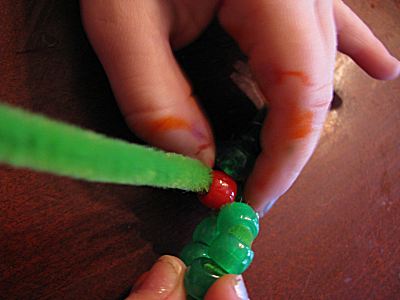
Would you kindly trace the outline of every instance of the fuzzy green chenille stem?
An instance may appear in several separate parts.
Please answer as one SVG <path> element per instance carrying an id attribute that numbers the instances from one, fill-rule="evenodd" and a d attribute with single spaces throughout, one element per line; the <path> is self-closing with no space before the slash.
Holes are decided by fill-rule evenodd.
<path id="1" fill-rule="evenodd" d="M 207 191 L 212 181 L 210 168 L 198 161 L 184 156 L 130 143 L 120 140 L 109 138 L 96 133 L 49 119 L 45 117 L 26 112 L 0 103 L 0 163 L 5 163 L 18 167 L 25 167 L 41 171 L 92 181 L 136 185 L 142 185 L 169 188 L 176 188 L 195 192 Z"/>

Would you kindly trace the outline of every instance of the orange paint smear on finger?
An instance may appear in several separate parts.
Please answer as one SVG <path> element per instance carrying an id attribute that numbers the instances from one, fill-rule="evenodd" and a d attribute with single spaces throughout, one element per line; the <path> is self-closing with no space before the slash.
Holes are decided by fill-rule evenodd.
<path id="1" fill-rule="evenodd" d="M 305 137 L 312 132 L 312 125 L 314 117 L 314 113 L 308 110 L 302 109 L 298 106 L 293 106 L 286 112 L 287 130 L 282 138 L 286 138 L 290 140 L 296 139 L 300 139 Z M 305 72 L 296 70 L 278 70 L 275 72 L 276 84 L 283 84 L 287 78 L 293 77 L 299 79 L 303 85 L 311 87 L 312 83 L 309 77 Z"/>
<path id="2" fill-rule="evenodd" d="M 313 125 L 314 113 L 311 111 L 303 110 L 298 107 L 294 107 L 285 113 L 285 128 L 280 133 L 275 142 L 276 147 L 271 148 L 270 150 L 276 153 L 269 153 L 269 155 L 273 155 L 274 158 L 280 155 L 284 155 L 296 150 L 296 141 L 307 137 L 313 130 Z M 262 193 L 267 189 L 267 187 L 272 185 L 279 176 L 280 171 L 279 159 L 276 161 L 270 158 L 269 161 L 268 166 L 262 176 L 256 177 L 253 183 L 255 192 Z"/>
<path id="3" fill-rule="evenodd" d="M 161 118 L 152 122 L 151 126 L 154 131 L 162 132 L 164 131 L 180 129 L 189 130 L 191 129 L 191 125 L 185 120 L 184 119 L 172 116 L 168 116 L 168 117 Z"/>
<path id="4" fill-rule="evenodd" d="M 309 77 L 305 72 L 299 71 L 290 71 L 292 70 L 286 71 L 282 71 L 280 70 L 275 72 L 276 79 L 276 83 L 279 84 L 283 84 L 288 77 L 294 77 L 300 79 L 300 80 L 304 85 L 308 86 L 312 85 L 311 81 Z"/>
<path id="5" fill-rule="evenodd" d="M 288 112 L 287 116 L 287 122 L 288 122 L 286 135 L 288 139 L 292 140 L 295 139 L 299 139 L 303 138 L 307 136 L 311 133 L 313 128 L 312 125 L 314 116 L 313 112 L 307 110 L 303 111 L 297 108 Z"/>

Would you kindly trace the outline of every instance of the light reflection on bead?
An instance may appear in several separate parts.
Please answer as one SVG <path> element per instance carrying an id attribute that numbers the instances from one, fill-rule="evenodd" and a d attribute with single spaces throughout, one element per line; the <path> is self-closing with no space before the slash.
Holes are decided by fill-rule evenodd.
<path id="1" fill-rule="evenodd" d="M 234 202 L 236 203 L 229 204 L 222 207 L 218 216 L 217 225 L 218 231 L 223 232 L 228 232 L 230 228 L 234 227 L 236 225 L 240 224 L 247 227 L 253 235 L 254 240 L 258 234 L 259 230 L 259 219 L 258 215 L 248 204 L 242 203 Z"/>
<path id="2" fill-rule="evenodd" d="M 230 234 L 220 234 L 214 241 L 210 246 L 208 251 L 209 257 L 225 270 L 227 273 L 234 274 L 241 274 L 247 269 L 250 264 L 252 260 L 254 255 L 253 251 L 234 236 Z"/>

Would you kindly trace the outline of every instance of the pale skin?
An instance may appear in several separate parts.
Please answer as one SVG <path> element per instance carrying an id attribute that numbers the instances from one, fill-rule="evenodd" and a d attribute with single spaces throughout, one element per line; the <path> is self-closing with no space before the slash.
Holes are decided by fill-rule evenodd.
<path id="1" fill-rule="evenodd" d="M 196 39 L 209 23 L 213 17 L 217 16 L 222 26 L 237 42 L 244 53 L 248 56 L 251 70 L 262 92 L 269 103 L 269 116 L 264 125 L 260 140 L 263 150 L 258 158 L 245 190 L 245 196 L 253 207 L 261 214 L 289 189 L 314 151 L 323 125 L 332 96 L 334 63 L 337 50 L 348 55 L 373 78 L 385 80 L 396 78 L 400 72 L 400 62 L 392 56 L 364 23 L 341 0 L 289 0 L 285 1 L 263 0 L 206 0 L 202 1 L 186 0 L 121 0 L 117 1 L 95 0 L 81 0 L 82 19 L 90 40 L 106 71 L 116 98 L 128 124 L 135 133 L 149 143 L 161 148 L 197 158 L 212 167 L 215 156 L 215 147 L 210 126 L 195 100 L 191 88 L 173 55 L 173 50 L 181 48 Z M 144 299 L 184 299 L 181 294 L 174 296 L 164 294 L 163 298 L 139 298 Z M 225 288 L 234 281 L 224 279 L 214 290 Z M 173 288 L 181 289 L 179 284 Z"/>

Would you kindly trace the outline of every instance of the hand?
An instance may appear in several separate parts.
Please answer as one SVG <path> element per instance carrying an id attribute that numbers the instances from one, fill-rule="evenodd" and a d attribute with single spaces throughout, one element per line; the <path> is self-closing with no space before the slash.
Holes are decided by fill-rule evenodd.
<path id="1" fill-rule="evenodd" d="M 162 256 L 154 265 L 151 270 L 143 274 L 138 280 L 134 286 L 127 300 L 161 300 L 165 299 L 172 300 L 185 300 L 186 296 L 183 281 L 185 270 L 186 268 L 183 262 L 177 258 L 172 256 Z M 217 281 L 214 284 L 208 291 L 205 297 L 205 300 L 218 300 L 222 299 L 231 300 L 244 300 L 248 298 L 242 277 L 235 275 L 225 275 Z"/>
<path id="2" fill-rule="evenodd" d="M 245 194 L 251 205 L 261 213 L 272 205 L 293 183 L 310 157 L 317 143 L 332 96 L 334 63 L 337 48 L 350 56 L 370 75 L 379 79 L 393 79 L 400 74 L 400 64 L 385 48 L 358 17 L 341 0 L 290 0 L 284 1 L 262 0 L 210 0 L 206 1 L 182 0 L 122 0 L 116 1 L 82 0 L 81 5 L 84 24 L 90 39 L 106 71 L 119 104 L 128 124 L 136 134 L 148 142 L 163 149 L 182 153 L 200 159 L 210 166 L 214 163 L 215 148 L 211 131 L 206 119 L 197 105 L 190 86 L 174 58 L 172 50 L 185 46 L 198 36 L 216 13 L 225 30 L 234 37 L 249 60 L 250 67 L 264 96 L 269 100 L 269 114 L 260 138 L 263 150 L 248 181 Z"/>

